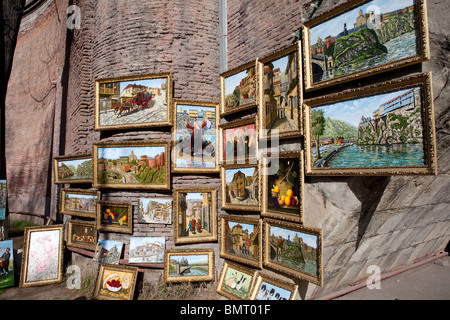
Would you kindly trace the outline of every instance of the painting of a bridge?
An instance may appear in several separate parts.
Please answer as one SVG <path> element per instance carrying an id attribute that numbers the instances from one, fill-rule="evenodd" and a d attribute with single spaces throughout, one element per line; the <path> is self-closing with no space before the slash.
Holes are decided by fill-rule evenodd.
<path id="1" fill-rule="evenodd" d="M 165 251 L 164 268 L 164 274 L 165 282 L 184 282 L 211 281 L 214 277 L 214 256 L 213 249 L 170 249 Z"/>

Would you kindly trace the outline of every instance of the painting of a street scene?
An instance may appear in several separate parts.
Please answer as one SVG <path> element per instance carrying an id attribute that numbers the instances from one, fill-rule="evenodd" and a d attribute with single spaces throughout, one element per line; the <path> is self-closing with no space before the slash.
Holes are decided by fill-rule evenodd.
<path id="1" fill-rule="evenodd" d="M 222 112 L 227 113 L 237 109 L 241 109 L 246 106 L 253 105 L 256 103 L 257 81 L 255 66 L 252 66 L 244 70 L 233 74 L 231 74 L 228 76 L 224 77 L 223 83 L 224 99 L 224 104 Z"/>
<path id="2" fill-rule="evenodd" d="M 100 263 L 119 264 L 120 259 L 122 252 L 123 246 L 124 246 L 123 242 L 112 240 L 105 240 L 101 239 L 103 240 L 98 240 L 93 258 L 93 260 Z"/>
<path id="3" fill-rule="evenodd" d="M 223 161 L 228 164 L 234 164 L 239 163 L 239 159 L 253 158 L 257 158 L 257 148 L 256 123 L 248 123 L 250 124 L 245 124 L 234 127 L 224 128 L 223 131 Z"/>
<path id="4" fill-rule="evenodd" d="M 98 118 L 97 125 L 99 129 L 103 128 L 114 127 L 151 125 L 168 125 L 168 102 L 169 76 L 163 76 L 161 77 L 154 77 L 130 79 L 123 81 L 103 81 L 97 83 L 97 107 L 96 114 Z"/>
<path id="5" fill-rule="evenodd" d="M 79 189 L 63 189 L 61 193 L 62 197 L 62 204 L 61 213 L 74 215 L 85 216 L 89 217 L 94 216 L 95 218 L 95 201 L 99 199 L 99 192 Z"/>
<path id="6" fill-rule="evenodd" d="M 250 208 L 255 207 L 259 207 L 259 170 L 257 166 L 249 166 L 251 167 L 228 168 L 222 168 L 223 172 L 222 176 L 224 197 L 223 199 L 225 206 L 238 206 L 243 208 L 248 207 Z"/>
<path id="7" fill-rule="evenodd" d="M 59 159 L 55 158 L 56 162 L 56 183 L 71 183 L 76 182 L 79 180 L 87 180 L 92 179 L 93 170 L 92 169 L 92 159 L 91 156 L 83 158 L 75 158 Z"/>
<path id="8" fill-rule="evenodd" d="M 369 1 L 315 26 L 311 27 L 309 31 L 311 60 L 309 64 L 312 72 L 312 82 L 316 83 L 351 74 L 366 69 L 379 66 L 415 56 L 419 54 L 418 43 L 419 34 L 416 21 L 417 12 L 414 0 L 400 0 L 396 1 L 384 0 Z"/>
<path id="9" fill-rule="evenodd" d="M 162 198 L 139 198 L 139 216 L 138 221 L 141 223 L 157 223 L 168 224 L 172 223 L 172 199 Z"/>
<path id="10" fill-rule="evenodd" d="M 311 140 L 309 144 L 312 155 L 312 164 L 314 168 L 346 168 L 423 166 L 427 163 L 424 148 L 424 125 L 422 115 L 422 109 L 421 86 L 401 90 L 314 107 L 311 110 Z"/>
<path id="11" fill-rule="evenodd" d="M 207 276 L 209 273 L 209 265 L 210 263 L 208 254 L 173 254 L 173 253 L 169 255 L 169 277 L 186 277 Z"/>
<path id="12" fill-rule="evenodd" d="M 164 262 L 165 237 L 130 237 L 129 263 L 160 263 Z"/>

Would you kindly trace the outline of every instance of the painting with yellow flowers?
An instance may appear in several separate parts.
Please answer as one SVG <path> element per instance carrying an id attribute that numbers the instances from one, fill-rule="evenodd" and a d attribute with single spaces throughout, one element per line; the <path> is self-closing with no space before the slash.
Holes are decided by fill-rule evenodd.
<path id="1" fill-rule="evenodd" d="M 132 202 L 103 201 L 96 201 L 97 229 L 101 231 L 121 233 L 132 233 Z"/>

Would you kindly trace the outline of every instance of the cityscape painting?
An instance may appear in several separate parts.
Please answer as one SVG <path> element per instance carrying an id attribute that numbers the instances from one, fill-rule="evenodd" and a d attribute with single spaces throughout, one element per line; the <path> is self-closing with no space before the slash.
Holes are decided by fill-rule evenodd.
<path id="1" fill-rule="evenodd" d="M 164 280 L 166 283 L 179 282 L 189 282 L 210 281 L 214 280 L 214 249 L 170 249 L 165 251 L 164 270 Z"/>
<path id="2" fill-rule="evenodd" d="M 55 183 L 58 184 L 88 183 L 92 183 L 93 172 L 92 161 L 92 154 L 80 154 L 78 155 L 59 156 L 54 158 Z"/>
<path id="3" fill-rule="evenodd" d="M 93 260 L 99 263 L 119 264 L 124 244 L 120 241 L 110 240 L 100 239 L 102 240 L 98 240 L 93 258 Z"/>
<path id="4" fill-rule="evenodd" d="M 149 223 L 168 224 L 172 224 L 172 199 L 164 198 L 139 198 L 138 223 Z"/>
<path id="5" fill-rule="evenodd" d="M 221 166 L 222 205 L 222 209 L 237 210 L 258 211 L 260 207 L 259 183 L 259 169 L 257 165 L 230 165 L 230 166 Z"/>
<path id="6" fill-rule="evenodd" d="M 428 59 L 428 46 L 425 16 L 423 12 L 426 8 L 423 0 L 400 0 L 396 1 L 382 0 L 362 0 L 349 2 L 305 23 L 304 36 L 306 66 L 305 75 L 306 89 L 328 85 L 340 81 L 344 81 L 373 72 L 378 72 L 388 68 L 419 62 Z"/>
<path id="7" fill-rule="evenodd" d="M 165 237 L 130 237 L 129 259 L 129 263 L 164 263 Z"/>
<path id="8" fill-rule="evenodd" d="M 91 218 L 95 218 L 95 201 L 100 199 L 100 191 L 96 190 L 80 189 L 63 188 L 61 191 L 61 196 L 60 213 L 75 216 L 86 217 Z"/>
<path id="9" fill-rule="evenodd" d="M 257 121 L 254 117 L 249 119 L 226 122 L 226 124 L 220 125 L 220 133 L 222 140 L 221 162 L 224 164 L 231 164 L 256 163 L 258 154 L 258 136 Z"/>

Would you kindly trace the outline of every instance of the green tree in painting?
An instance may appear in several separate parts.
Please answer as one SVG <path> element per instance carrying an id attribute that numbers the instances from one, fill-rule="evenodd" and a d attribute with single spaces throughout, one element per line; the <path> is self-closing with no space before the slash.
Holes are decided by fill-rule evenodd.
<path id="1" fill-rule="evenodd" d="M 312 134 L 314 137 L 316 141 L 316 150 L 317 158 L 319 159 L 321 158 L 320 153 L 319 146 L 319 142 L 320 136 L 324 134 L 325 128 L 325 123 L 326 121 L 322 110 L 312 110 L 311 114 L 312 130 Z"/>

